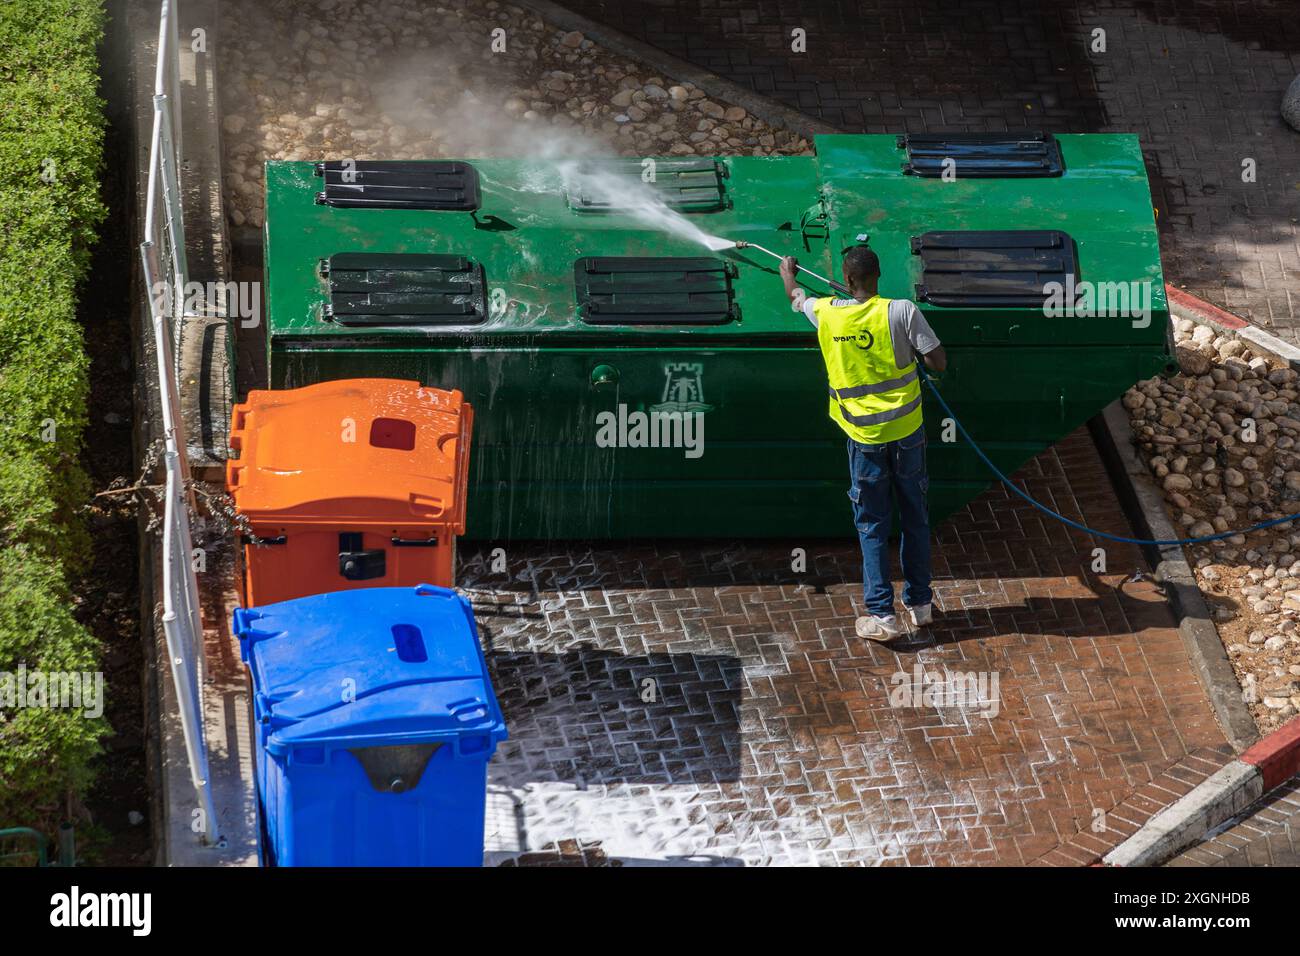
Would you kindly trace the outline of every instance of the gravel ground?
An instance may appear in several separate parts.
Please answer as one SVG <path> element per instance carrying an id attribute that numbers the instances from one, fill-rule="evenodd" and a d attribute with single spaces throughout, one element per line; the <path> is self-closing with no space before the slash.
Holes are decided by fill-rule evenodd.
<path id="1" fill-rule="evenodd" d="M 1187 320 L 1177 320 L 1174 329 L 1181 372 L 1168 380 L 1154 379 L 1136 385 L 1123 397 L 1139 445 L 1184 536 L 1198 537 L 1250 526 L 1300 512 L 1300 390 L 1297 373 L 1272 358 L 1254 355 L 1244 343 Z M 1300 543 L 1300 527 L 1286 521 L 1270 528 L 1187 548 L 1199 583 L 1214 610 L 1216 624 L 1259 729 L 1267 733 L 1300 711 L 1300 566 L 1293 551 Z"/>
<path id="2" fill-rule="evenodd" d="M 264 160 L 399 159 L 538 154 L 540 150 L 572 147 L 573 151 L 626 155 L 783 155 L 811 153 L 809 141 L 749 116 L 743 107 L 712 100 L 692 85 L 657 76 L 646 66 L 605 52 L 579 33 L 560 31 L 518 7 L 492 1 L 454 9 L 413 0 L 371 3 L 354 0 L 272 0 L 268 2 L 231 1 L 223 6 L 222 102 L 227 212 L 234 225 L 262 225 Z M 504 29 L 504 50 L 493 51 L 493 30 Z"/>

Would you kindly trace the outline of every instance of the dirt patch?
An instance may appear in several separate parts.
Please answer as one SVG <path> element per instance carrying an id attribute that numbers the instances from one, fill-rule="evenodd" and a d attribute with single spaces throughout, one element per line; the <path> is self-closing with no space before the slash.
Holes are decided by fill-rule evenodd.
<path id="1" fill-rule="evenodd" d="M 127 120 L 111 113 L 105 140 L 104 200 L 109 210 L 96 247 L 80 311 L 90 363 L 88 421 L 81 460 L 96 495 L 84 509 L 93 549 L 86 572 L 74 583 L 78 619 L 102 642 L 107 720 L 113 730 L 96 765 L 96 780 L 86 800 L 85 813 L 76 821 L 79 860 L 98 865 L 126 866 L 151 864 L 153 856 L 145 748 L 144 657 L 139 618 L 137 494 L 114 491 L 135 483 L 132 432 L 133 383 L 130 279 L 135 252 L 129 232 L 134 166 L 128 145 Z M 104 80 L 110 104 L 115 100 L 114 79 Z"/>

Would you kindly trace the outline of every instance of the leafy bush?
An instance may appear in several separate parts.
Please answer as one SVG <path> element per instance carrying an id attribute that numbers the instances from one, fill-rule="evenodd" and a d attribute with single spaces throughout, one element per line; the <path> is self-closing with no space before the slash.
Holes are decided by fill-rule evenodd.
<path id="1" fill-rule="evenodd" d="M 102 158 L 103 114 L 98 94 L 97 53 L 105 19 L 101 0 L 44 0 L 0 5 L 0 270 L 0 672 L 98 671 L 99 642 L 74 618 L 69 576 L 85 564 L 89 540 L 77 512 L 88 496 L 88 482 L 77 461 L 86 417 L 88 363 L 77 313 L 76 289 L 86 275 L 96 227 L 104 215 L 97 182 Z M 87 719 L 81 711 L 42 708 L 3 709 L 0 701 L 0 826 L 32 825 L 49 830 L 90 783 L 90 764 L 107 729 L 102 719 Z"/>

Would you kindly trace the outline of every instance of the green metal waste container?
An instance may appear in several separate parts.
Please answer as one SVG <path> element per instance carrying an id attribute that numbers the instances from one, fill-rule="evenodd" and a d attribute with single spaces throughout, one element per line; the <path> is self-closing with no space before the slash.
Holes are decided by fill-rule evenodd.
<path id="1" fill-rule="evenodd" d="M 1140 149 L 1132 135 L 1025 136 L 1001 142 L 851 135 L 817 136 L 815 157 L 585 161 L 582 165 L 497 159 L 411 163 L 268 163 L 266 264 L 270 385 L 277 389 L 354 376 L 401 378 L 462 391 L 478 412 L 470 480 L 468 537 L 491 539 L 663 536 L 807 536 L 844 534 L 849 520 L 844 434 L 826 416 L 825 379 L 814 329 L 787 304 L 773 259 L 751 250 L 709 250 L 689 231 L 758 243 L 837 279 L 843 249 L 867 241 L 882 261 L 881 295 L 916 299 L 949 350 L 950 371 L 939 387 L 1000 468 L 1012 470 L 1093 415 L 1132 383 L 1168 367 L 1167 316 L 1153 214 Z M 938 521 L 988 486 L 990 476 L 927 399 L 932 515 Z M 1072 307 L 1088 282 L 1148 293 L 1146 316 L 1052 315 L 1042 287 L 1067 276 Z M 623 205 L 607 184 L 622 177 L 631 191 L 650 188 L 682 216 L 672 228 L 657 228 Z"/>

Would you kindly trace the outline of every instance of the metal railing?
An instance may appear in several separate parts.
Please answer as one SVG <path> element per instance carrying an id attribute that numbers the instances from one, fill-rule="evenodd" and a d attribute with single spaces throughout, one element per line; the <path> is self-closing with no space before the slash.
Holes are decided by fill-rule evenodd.
<path id="1" fill-rule="evenodd" d="M 197 578 L 191 559 L 193 547 L 190 526 L 194 503 L 181 416 L 176 348 L 186 316 L 184 305 L 189 280 L 180 189 L 180 96 L 176 0 L 163 0 L 161 5 L 151 138 L 141 256 L 156 355 L 164 447 L 165 486 L 162 537 L 163 557 L 162 622 L 190 770 L 203 820 L 198 835 L 205 845 L 217 842 L 217 819 L 212 798 L 202 704 L 203 639 Z"/>
<path id="2" fill-rule="evenodd" d="M 37 830 L 25 827 L 9 828 L 0 830 L 0 867 L 19 865 L 11 862 L 31 859 L 36 867 L 58 866 L 63 868 L 76 866 L 75 836 L 73 826 L 65 821 L 60 825 L 58 835 L 58 860 L 52 864 L 49 859 L 49 842 L 45 834 Z M 24 840 L 29 848 L 6 849 L 11 844 L 21 844 Z"/>

